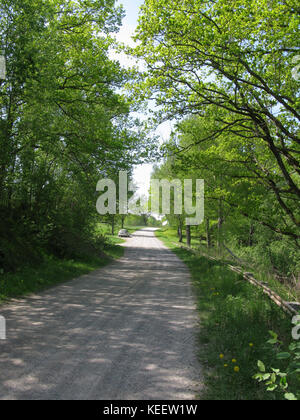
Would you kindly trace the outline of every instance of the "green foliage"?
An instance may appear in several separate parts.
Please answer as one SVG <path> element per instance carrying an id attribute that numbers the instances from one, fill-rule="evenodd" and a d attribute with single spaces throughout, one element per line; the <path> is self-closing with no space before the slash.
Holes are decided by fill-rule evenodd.
<path id="1" fill-rule="evenodd" d="M 119 63 L 109 59 L 109 52 L 116 45 L 110 33 L 118 31 L 123 14 L 122 8 L 115 6 L 115 0 L 64 1 L 60 0 L 7 0 L 0 2 L 0 49 L 4 49 L 7 65 L 7 79 L 0 82 L 0 266 L 2 270 L 9 271 L 28 263 L 40 262 L 46 252 L 63 258 L 84 257 L 88 254 L 94 255 L 93 232 L 99 216 L 96 211 L 96 185 L 99 179 L 105 177 L 114 178 L 120 169 L 131 171 L 133 164 L 144 160 L 152 146 L 142 131 L 142 126 L 131 118 L 132 103 L 120 91 L 131 76 L 128 71 L 121 68 Z"/>
<path id="2" fill-rule="evenodd" d="M 157 219 L 152 216 L 148 214 L 140 215 L 135 215 L 129 214 L 126 218 L 126 226 L 133 227 L 154 227 L 161 226 L 161 224 Z"/>
<path id="3" fill-rule="evenodd" d="M 271 350 L 275 353 L 277 361 L 286 361 L 286 365 L 284 371 L 280 369 L 271 368 L 271 372 L 267 374 L 265 365 L 262 361 L 258 361 L 259 373 L 255 374 L 253 378 L 257 381 L 264 383 L 268 392 L 277 394 L 283 394 L 286 400 L 300 400 L 300 343 L 297 341 L 293 341 L 289 346 L 289 352 L 283 352 L 281 349 L 283 343 L 278 339 L 278 335 L 272 331 L 270 331 L 271 338 L 267 343 L 272 346 Z"/>
<path id="4" fill-rule="evenodd" d="M 272 190 L 268 186 L 267 179 L 263 180 L 259 171 L 265 172 L 265 169 L 257 167 L 257 160 L 275 168 L 276 162 L 266 146 L 260 141 L 254 140 L 250 143 L 241 136 L 222 133 L 217 136 L 209 136 L 207 131 L 218 125 L 218 116 L 216 112 L 206 118 L 190 117 L 178 124 L 173 133 L 169 143 L 165 145 L 165 161 L 153 171 L 153 178 L 174 180 L 172 179 L 205 179 L 205 220 L 202 226 L 193 229 L 193 236 L 198 236 L 198 244 L 205 238 L 209 249 L 216 248 L 221 254 L 224 245 L 230 248 L 237 257 L 255 267 L 255 269 L 289 278 L 288 285 L 295 287 L 299 275 L 300 247 L 296 239 L 298 228 L 293 225 L 280 204 L 274 199 Z M 178 229 L 180 239 L 184 228 L 185 215 L 171 215 L 165 216 L 172 227 Z M 298 201 L 294 199 L 289 200 L 286 195 L 285 203 L 289 203 L 295 215 L 299 213 Z M 275 183 L 280 182 L 281 177 L 275 169 L 269 177 Z M 171 194 L 172 206 L 174 206 L 174 195 Z M 200 139 L 206 135 L 206 140 Z"/>
<path id="5" fill-rule="evenodd" d="M 37 267 L 27 266 L 18 269 L 13 273 L 0 273 L 0 303 L 4 302 L 12 298 L 20 297 L 31 293 L 35 293 L 58 284 L 68 281 L 104 266 L 110 262 L 112 258 L 119 258 L 123 256 L 124 248 L 113 244 L 106 244 L 101 252 L 96 255 L 78 259 L 61 259 L 51 256 L 44 256 L 43 260 Z M 27 263 L 32 260 L 26 260 Z"/>
<path id="6" fill-rule="evenodd" d="M 253 242 L 251 247 L 247 242 L 247 231 L 244 236 L 242 231 L 231 233 L 230 238 L 228 241 L 229 246 L 233 248 L 237 254 L 243 261 L 247 261 L 252 264 L 257 268 L 263 269 L 272 273 L 282 273 L 283 276 L 288 276 L 291 280 L 295 279 L 300 271 L 299 258 L 299 250 L 293 241 L 273 233 L 267 228 L 263 227 L 258 224 L 255 224 L 255 232 L 253 236 Z M 245 239 L 244 243 L 240 242 Z"/>
<path id="7" fill-rule="evenodd" d="M 154 97 L 158 106 L 157 122 L 167 118 L 176 118 L 180 121 L 170 144 L 166 149 L 174 174 L 190 178 L 195 173 L 206 180 L 206 201 L 222 201 L 222 216 L 216 205 L 208 203 L 206 210 L 210 218 L 219 219 L 221 228 L 226 211 L 247 218 L 297 242 L 299 248 L 299 201 L 300 193 L 299 144 L 298 81 L 293 77 L 294 59 L 298 52 L 299 38 L 298 30 L 299 22 L 298 8 L 296 2 L 242 0 L 237 2 L 188 0 L 184 1 L 146 0 L 142 10 L 136 37 L 141 42 L 131 53 L 145 61 L 147 67 L 135 85 L 136 91 L 143 97 Z M 219 228 L 219 243 L 224 239 Z"/>

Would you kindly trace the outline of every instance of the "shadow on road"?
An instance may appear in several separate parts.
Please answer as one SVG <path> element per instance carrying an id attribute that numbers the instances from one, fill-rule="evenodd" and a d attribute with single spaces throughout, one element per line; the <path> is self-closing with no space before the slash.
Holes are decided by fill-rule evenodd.
<path id="1" fill-rule="evenodd" d="M 7 341 L 0 342 L 0 399 L 179 399 L 193 399 L 199 384 L 199 370 L 195 353 L 195 328 L 197 318 L 187 270 L 180 260 L 156 239 L 146 235 L 127 240 L 125 257 L 107 267 L 63 285 L 3 307 L 1 314 L 7 318 Z"/>

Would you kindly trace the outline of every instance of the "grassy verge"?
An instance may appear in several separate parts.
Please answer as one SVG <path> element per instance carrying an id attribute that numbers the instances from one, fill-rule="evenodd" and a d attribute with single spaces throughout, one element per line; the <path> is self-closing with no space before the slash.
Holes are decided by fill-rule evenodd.
<path id="1" fill-rule="evenodd" d="M 231 257 L 227 251 L 223 250 L 220 256 L 215 248 L 208 250 L 207 246 L 201 244 L 197 246 L 193 246 L 193 249 L 197 250 L 200 254 L 204 253 L 232 265 L 237 265 L 243 268 L 244 272 L 251 272 L 258 281 L 265 283 L 285 301 L 300 301 L 300 291 L 286 282 L 281 283 L 279 280 L 274 277 L 274 273 L 261 266 L 256 266 L 244 260 L 244 258 L 242 262 L 238 262 L 236 259 Z"/>
<path id="2" fill-rule="evenodd" d="M 190 269 L 193 281 L 201 323 L 199 331 L 199 358 L 203 369 L 205 388 L 200 399 L 215 400 L 257 400 L 282 399 L 282 393 L 267 392 L 264 386 L 259 384 L 252 379 L 253 375 L 258 372 L 257 363 L 259 359 L 269 367 L 284 369 L 284 362 L 276 360 L 276 353 L 265 342 L 270 338 L 269 330 L 276 331 L 286 347 L 291 340 L 292 321 L 272 302 L 261 291 L 245 281 L 242 277 L 228 270 L 222 261 L 212 261 L 206 258 L 174 245 L 176 238 L 173 231 L 161 231 L 155 234 L 180 257 Z M 298 387 L 298 383 L 291 383 L 291 386 Z"/>
<path id="3" fill-rule="evenodd" d="M 286 281 L 282 282 L 275 278 L 274 271 L 272 271 L 270 267 L 264 266 L 261 264 L 250 263 L 247 259 L 241 257 L 242 262 L 237 261 L 237 259 L 231 256 L 230 253 L 223 248 L 219 250 L 215 247 L 208 249 L 205 241 L 199 239 L 199 238 L 192 229 L 192 243 L 191 248 L 203 254 L 209 255 L 221 261 L 227 262 L 228 264 L 241 266 L 245 272 L 249 272 L 253 273 L 255 278 L 261 282 L 265 283 L 285 301 L 296 302 L 296 301 L 300 302 L 300 290 L 292 286 Z M 177 242 L 178 242 L 178 238 L 176 230 L 170 227 L 162 229 L 167 232 L 167 236 Z M 185 243 L 186 238 L 184 233 L 183 236 L 183 240 Z"/>
<path id="4" fill-rule="evenodd" d="M 9 273 L 0 275 L 0 304 L 12 298 L 20 297 L 32 293 L 38 292 L 47 288 L 72 279 L 95 270 L 108 264 L 112 259 L 116 259 L 122 257 L 125 249 L 115 244 L 123 242 L 121 239 L 116 238 L 104 247 L 105 256 L 100 258 L 92 258 L 88 260 L 77 261 L 71 260 L 61 260 L 51 257 L 45 257 L 43 264 L 36 268 L 30 267 L 23 268 L 15 273 Z"/>

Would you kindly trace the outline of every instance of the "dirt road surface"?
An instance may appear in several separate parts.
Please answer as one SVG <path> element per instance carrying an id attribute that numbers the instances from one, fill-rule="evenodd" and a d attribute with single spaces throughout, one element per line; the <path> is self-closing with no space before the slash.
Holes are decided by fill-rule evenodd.
<path id="1" fill-rule="evenodd" d="M 201 387 L 201 371 L 197 361 L 195 344 L 198 321 L 188 271 L 184 264 L 155 237 L 152 229 L 144 229 L 126 241 L 125 257 L 106 267 L 72 281 L 0 307 L 0 314 L 7 319 L 7 339 L 0 342 L 0 399 L 27 400 L 156 400 L 195 399 Z"/>

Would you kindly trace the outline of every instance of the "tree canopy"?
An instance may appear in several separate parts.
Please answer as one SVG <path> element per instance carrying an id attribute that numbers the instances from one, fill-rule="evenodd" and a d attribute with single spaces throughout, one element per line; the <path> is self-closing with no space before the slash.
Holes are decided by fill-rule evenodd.
<path id="1" fill-rule="evenodd" d="M 269 242 L 283 239 L 299 248 L 300 229 L 299 106 L 299 79 L 296 65 L 299 60 L 299 4 L 295 1 L 264 0 L 260 1 L 239 0 L 232 2 L 221 0 L 157 0 L 145 0 L 135 38 L 138 44 L 130 53 L 144 61 L 144 67 L 133 87 L 141 97 L 156 101 L 156 123 L 169 119 L 176 119 L 177 123 L 172 137 L 164 149 L 166 161 L 162 168 L 154 173 L 161 177 L 167 171 L 170 179 L 195 176 L 206 180 L 206 214 L 221 226 L 229 227 L 230 219 L 240 217 L 240 239 L 246 243 L 250 242 L 245 238 L 255 225 L 270 233 Z M 231 225 L 228 237 L 234 237 L 236 229 Z"/>
<path id="2" fill-rule="evenodd" d="M 63 255 L 68 252 L 64 237 L 90 233 L 91 224 L 97 218 L 95 193 L 97 181 L 102 177 L 115 177 L 119 170 L 127 170 L 131 173 L 133 164 L 141 162 L 147 154 L 148 142 L 144 133 L 131 116 L 132 104 L 122 92 L 123 86 L 131 77 L 130 72 L 121 68 L 119 62 L 109 59 L 109 53 L 115 44 L 112 33 L 118 31 L 123 15 L 122 7 L 115 7 L 115 0 L 86 0 L 82 1 L 48 0 L 5 0 L 0 2 L 0 45 L 6 60 L 7 78 L 0 81 L 0 195 L 1 228 L 0 259 L 7 269 L 13 268 L 21 255 L 12 250 L 18 241 L 23 243 L 30 242 L 30 252 L 44 244 L 52 251 Z"/>

